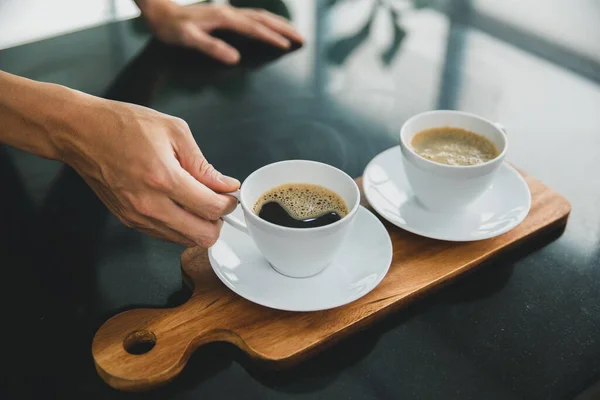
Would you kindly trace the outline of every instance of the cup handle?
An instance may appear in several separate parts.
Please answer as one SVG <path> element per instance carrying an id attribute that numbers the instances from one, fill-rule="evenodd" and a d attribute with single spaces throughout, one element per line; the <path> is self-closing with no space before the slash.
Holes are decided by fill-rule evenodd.
<path id="1" fill-rule="evenodd" d="M 249 234 L 247 226 L 245 222 L 233 216 L 229 215 L 226 215 L 222 217 L 225 222 L 244 233 Z M 233 197 L 237 199 L 239 204 L 240 200 L 241 202 L 240 195 L 240 189 L 236 190 L 237 191 L 227 193 L 223 193 L 224 195 L 228 195 Z"/>
<path id="2" fill-rule="evenodd" d="M 492 124 L 494 125 L 499 129 L 506 135 L 507 133 L 506 128 L 500 123 L 496 122 Z"/>

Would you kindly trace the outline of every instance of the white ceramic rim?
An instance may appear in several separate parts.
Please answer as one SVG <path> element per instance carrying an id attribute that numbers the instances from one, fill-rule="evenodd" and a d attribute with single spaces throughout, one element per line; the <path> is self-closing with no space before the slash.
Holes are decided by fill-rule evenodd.
<path id="1" fill-rule="evenodd" d="M 447 169 L 477 169 L 491 164 L 505 157 L 508 147 L 508 142 L 506 132 L 495 123 L 487 119 L 472 113 L 462 111 L 450 110 L 433 110 L 417 114 L 411 117 L 403 123 L 400 133 L 400 141 L 403 147 L 419 159 L 424 161 L 426 164 Z M 439 113 L 448 113 L 460 115 L 479 120 L 490 125 L 495 129 L 500 132 L 504 140 L 504 144 L 503 149 L 498 156 L 484 163 L 480 164 L 464 166 L 465 165 L 449 165 L 435 162 L 424 157 L 415 152 L 411 145 L 406 143 L 404 135 L 406 125 L 407 125 L 415 119 L 425 117 L 432 114 L 437 114 Z"/>
<path id="2" fill-rule="evenodd" d="M 290 312 L 314 312 L 332 309 L 350 304 L 364 297 L 377 288 L 389 272 L 393 259 L 393 246 L 390 235 L 381 220 L 372 212 L 365 207 L 359 205 L 357 210 L 361 209 L 368 214 L 368 218 L 371 218 L 378 223 L 380 228 L 388 234 L 384 235 L 387 239 L 389 254 L 387 258 L 385 271 L 383 271 L 379 278 L 367 292 L 360 295 L 352 296 L 346 300 L 328 305 L 324 307 L 313 308 L 303 307 L 276 307 L 260 300 L 254 296 L 243 295 L 238 293 L 237 288 L 234 287 L 229 280 L 224 278 L 220 269 L 215 267 L 216 263 L 212 254 L 212 250 L 208 251 L 209 263 L 214 272 L 222 283 L 239 296 L 258 305 L 272 309 Z M 321 273 L 304 278 L 293 278 L 281 275 L 288 279 L 312 279 Z M 307 230 L 312 228 L 294 228 L 299 229 Z M 355 225 L 350 229 L 356 229 Z M 276 273 L 280 273 L 273 269 Z M 343 246 L 349 244 L 345 243 Z"/>
<path id="3" fill-rule="evenodd" d="M 247 177 L 242 184 L 240 190 L 240 204 L 247 218 L 252 219 L 255 223 L 264 225 L 279 229 L 285 232 L 305 232 L 309 233 L 318 232 L 330 229 L 339 225 L 346 224 L 355 215 L 359 208 L 361 199 L 360 190 L 354 179 L 341 170 L 328 164 L 316 161 L 300 159 L 295 159 L 291 160 L 285 160 L 269 164 L 266 165 L 256 170 Z M 262 219 L 255 214 L 244 202 L 244 183 L 262 170 L 275 167 L 280 164 L 289 163 L 292 162 L 297 162 L 321 165 L 334 170 L 341 174 L 351 182 L 352 182 L 356 197 L 356 201 L 346 216 L 331 224 L 318 227 L 304 228 L 295 228 L 278 225 Z M 291 182 L 294 183 L 303 183 L 301 182 Z"/>

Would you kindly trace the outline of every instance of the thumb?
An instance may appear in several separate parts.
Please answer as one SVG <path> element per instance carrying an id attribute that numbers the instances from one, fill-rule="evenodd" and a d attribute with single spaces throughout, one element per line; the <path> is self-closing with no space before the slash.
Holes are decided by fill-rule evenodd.
<path id="1" fill-rule="evenodd" d="M 235 191 L 240 187 L 240 183 L 237 179 L 223 175 L 218 171 L 207 161 L 190 132 L 188 131 L 177 142 L 175 149 L 180 165 L 191 175 L 198 181 L 210 189 L 218 193 L 226 193 Z"/>
<path id="2" fill-rule="evenodd" d="M 214 191 L 218 193 L 226 193 L 236 191 L 240 186 L 240 182 L 236 179 L 222 174 L 218 171 L 201 155 L 201 158 L 195 162 L 196 167 L 194 171 L 189 171 L 198 181 Z"/>

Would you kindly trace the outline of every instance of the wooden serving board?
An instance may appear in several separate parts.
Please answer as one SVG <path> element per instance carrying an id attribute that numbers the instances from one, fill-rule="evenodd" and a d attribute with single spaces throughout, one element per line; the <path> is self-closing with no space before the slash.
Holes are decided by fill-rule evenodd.
<path id="1" fill-rule="evenodd" d="M 137 309 L 124 312 L 113 317 L 101 326 L 93 339 L 92 350 L 97 372 L 112 387 L 123 390 L 139 391 L 148 390 L 167 383 L 178 375 L 195 349 L 208 342 L 225 341 L 234 344 L 254 359 L 280 367 L 294 364 L 349 334 L 401 307 L 417 297 L 429 292 L 508 248 L 544 232 L 565 226 L 571 207 L 567 200 L 534 178 L 525 176 L 532 195 L 532 207 L 526 219 L 516 228 L 496 238 L 474 242 L 456 243 L 433 240 L 414 235 L 386 223 L 393 245 L 393 260 L 388 274 L 374 290 L 362 298 L 345 306 L 325 311 L 299 313 L 280 311 L 257 305 L 238 296 L 221 283 L 212 270 L 205 250 L 198 248 L 188 249 L 183 253 L 181 263 L 184 275 L 195 286 L 191 298 L 181 306 L 169 309 Z"/>

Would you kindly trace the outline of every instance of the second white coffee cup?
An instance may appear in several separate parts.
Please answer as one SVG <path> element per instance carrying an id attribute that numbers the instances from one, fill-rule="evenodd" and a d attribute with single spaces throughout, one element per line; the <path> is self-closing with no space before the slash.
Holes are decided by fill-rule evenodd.
<path id="1" fill-rule="evenodd" d="M 225 222 L 251 236 L 258 249 L 276 271 L 287 276 L 298 278 L 311 276 L 317 274 L 330 264 L 340 249 L 349 231 L 360 204 L 360 194 L 358 186 L 352 178 L 342 171 L 329 165 L 318 162 L 303 160 L 290 160 L 270 164 L 255 171 L 243 182 L 239 191 L 230 194 L 238 199 L 244 215 L 243 221 L 231 215 L 224 217 Z M 320 185 L 338 194 L 345 202 L 349 210 L 348 214 L 335 223 L 315 228 L 293 228 L 280 226 L 264 220 L 254 213 L 253 209 L 256 202 L 263 193 L 277 186 L 291 183 L 300 183 Z"/>
<path id="2" fill-rule="evenodd" d="M 426 112 L 415 115 L 405 122 L 400 132 L 400 145 L 406 177 L 417 199 L 427 208 L 433 211 L 448 212 L 458 211 L 467 207 L 489 188 L 498 169 L 504 160 L 508 145 L 508 140 L 503 128 L 498 124 L 473 114 L 457 111 L 438 110 Z M 411 145 L 411 141 L 414 135 L 424 130 L 442 127 L 453 127 L 465 129 L 479 134 L 493 142 L 497 147 L 500 153 L 497 157 L 483 164 L 464 166 L 458 166 L 442 164 L 423 158 L 414 151 Z"/>

